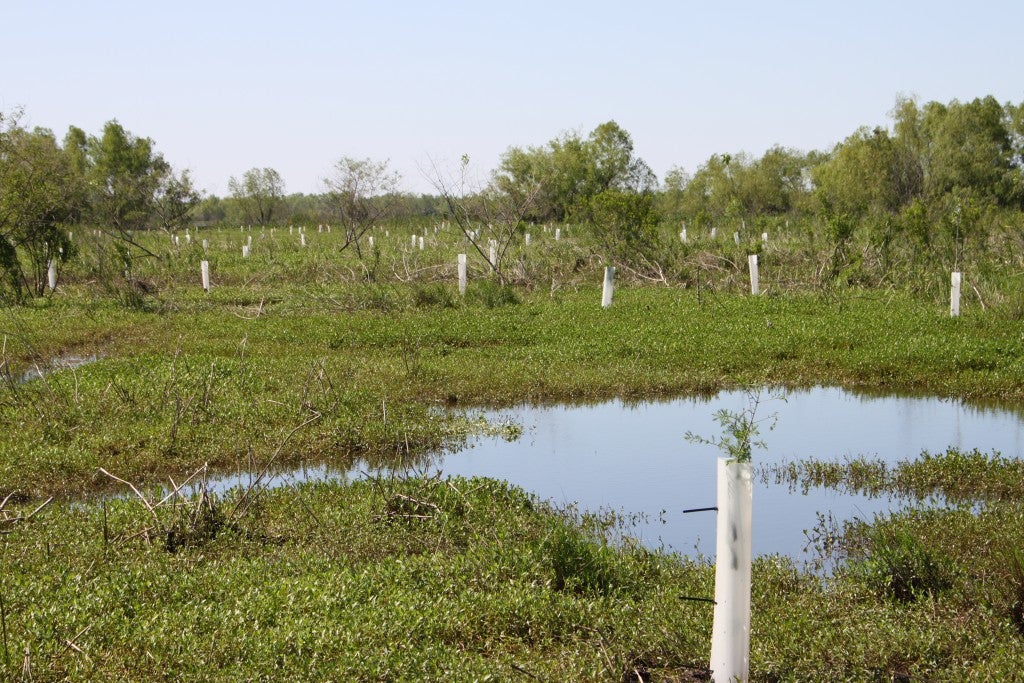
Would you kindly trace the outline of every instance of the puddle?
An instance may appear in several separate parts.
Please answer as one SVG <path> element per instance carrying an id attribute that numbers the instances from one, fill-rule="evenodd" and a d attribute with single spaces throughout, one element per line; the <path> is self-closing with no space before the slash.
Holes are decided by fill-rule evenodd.
<path id="1" fill-rule="evenodd" d="M 747 405 L 744 392 L 725 392 L 710 399 L 689 398 L 631 405 L 618 401 L 586 406 L 532 407 L 485 413 L 490 420 L 513 420 L 523 427 L 523 436 L 512 443 L 496 437 L 477 438 L 467 449 L 434 457 L 431 467 L 448 475 L 483 476 L 505 479 L 557 504 L 577 503 L 583 509 L 611 509 L 643 517 L 631 532 L 649 547 L 666 549 L 693 556 L 714 554 L 715 512 L 683 514 L 682 509 L 715 506 L 715 447 L 686 441 L 687 431 L 710 439 L 722 434 L 713 414 L 722 409 L 738 412 Z M 757 417 L 777 416 L 772 432 L 763 424 L 761 438 L 768 448 L 754 450 L 755 469 L 805 458 L 834 461 L 857 456 L 880 459 L 888 463 L 917 458 L 923 449 L 937 454 L 951 447 L 999 452 L 1008 457 L 1019 457 L 1024 450 L 1024 416 L 1018 408 L 978 407 L 944 399 L 858 395 L 832 387 L 787 393 L 784 400 L 770 400 L 763 393 Z M 902 508 L 906 501 L 811 488 L 805 493 L 755 474 L 753 530 L 755 555 L 778 553 L 800 561 L 814 558 L 804 552 L 810 533 L 825 515 L 837 523 Z M 274 484 L 330 478 L 358 478 L 359 468 L 344 472 L 317 465 L 279 475 Z M 221 488 L 249 481 L 244 473 L 218 481 Z"/>
<path id="2" fill-rule="evenodd" d="M 102 357 L 96 354 L 86 355 L 78 355 L 70 354 L 63 356 L 57 357 L 42 365 L 36 364 L 24 372 L 18 379 L 18 383 L 24 383 L 44 377 L 56 371 L 68 369 L 74 369 L 98 360 Z"/>

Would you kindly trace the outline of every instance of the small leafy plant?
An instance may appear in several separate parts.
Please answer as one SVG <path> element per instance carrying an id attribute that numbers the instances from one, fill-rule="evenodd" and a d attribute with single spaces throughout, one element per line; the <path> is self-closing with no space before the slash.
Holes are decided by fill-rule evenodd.
<path id="1" fill-rule="evenodd" d="M 777 413 L 758 419 L 757 414 L 761 402 L 760 391 L 747 390 L 747 405 L 739 412 L 722 409 L 716 411 L 714 418 L 722 427 L 723 435 L 707 439 L 688 430 L 685 435 L 686 440 L 692 443 L 712 445 L 729 457 L 729 462 L 751 463 L 753 447 L 766 448 L 766 443 L 758 438 L 761 424 L 767 422 L 769 431 L 774 428 L 778 418 Z M 773 396 L 781 400 L 785 399 L 781 396 Z"/>

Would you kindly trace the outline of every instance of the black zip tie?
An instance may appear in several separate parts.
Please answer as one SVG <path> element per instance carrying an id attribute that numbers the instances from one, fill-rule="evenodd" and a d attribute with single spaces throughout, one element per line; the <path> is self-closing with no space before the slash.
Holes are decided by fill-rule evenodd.
<path id="1" fill-rule="evenodd" d="M 679 600 L 710 603 L 717 606 L 717 603 L 714 599 L 708 598 L 699 597 L 683 596 L 678 596 Z"/>
<path id="2" fill-rule="evenodd" d="M 719 510 L 717 506 L 713 506 L 711 507 L 706 507 L 689 509 L 685 509 L 681 512 L 685 513 L 683 514 L 696 512 L 715 511 Z"/>

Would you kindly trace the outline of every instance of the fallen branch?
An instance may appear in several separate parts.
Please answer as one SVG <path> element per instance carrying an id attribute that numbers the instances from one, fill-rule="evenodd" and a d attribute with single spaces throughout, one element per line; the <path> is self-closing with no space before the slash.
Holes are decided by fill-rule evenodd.
<path id="1" fill-rule="evenodd" d="M 157 526 L 160 527 L 160 520 L 154 508 L 142 493 L 130 482 L 113 475 L 101 467 L 99 471 L 109 477 L 130 487 L 146 508 L 157 522 Z"/>

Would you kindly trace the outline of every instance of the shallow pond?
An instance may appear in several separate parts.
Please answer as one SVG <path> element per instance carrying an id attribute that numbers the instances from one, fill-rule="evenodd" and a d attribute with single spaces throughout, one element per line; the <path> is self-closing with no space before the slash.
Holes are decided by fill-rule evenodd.
<path id="1" fill-rule="evenodd" d="M 717 410 L 742 411 L 749 403 L 745 392 L 724 392 L 710 399 L 685 398 L 664 402 L 625 404 L 620 401 L 580 406 L 530 407 L 485 413 L 490 420 L 513 420 L 523 426 L 522 438 L 510 442 L 496 437 L 479 438 L 468 448 L 435 457 L 433 467 L 448 475 L 483 476 L 505 479 L 558 504 L 576 503 L 584 510 L 611 509 L 643 517 L 631 532 L 650 548 L 662 547 L 690 555 L 714 555 L 715 512 L 683 514 L 682 509 L 715 506 L 715 447 L 687 441 L 687 431 L 706 438 L 721 436 L 721 426 L 713 419 Z M 761 394 L 757 418 L 775 417 L 775 429 L 762 422 L 760 436 L 767 448 L 754 450 L 755 471 L 768 465 L 809 458 L 839 461 L 858 455 L 890 462 L 917 457 L 924 449 L 938 454 L 950 447 L 996 451 L 1015 458 L 1024 452 L 1024 418 L 1021 413 L 998 407 L 978 407 L 944 399 L 858 395 L 833 387 L 786 393 L 784 400 Z M 805 560 L 806 532 L 818 525 L 819 515 L 829 513 L 838 522 L 906 506 L 906 501 L 852 495 L 819 488 L 804 493 L 785 484 L 768 483 L 755 474 L 753 530 L 755 555 L 777 553 Z M 358 476 L 355 472 L 335 473 L 316 467 L 282 475 L 282 481 Z"/>

